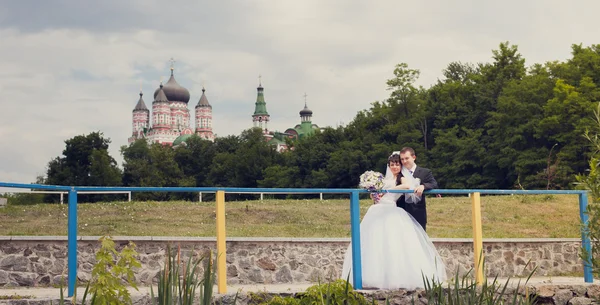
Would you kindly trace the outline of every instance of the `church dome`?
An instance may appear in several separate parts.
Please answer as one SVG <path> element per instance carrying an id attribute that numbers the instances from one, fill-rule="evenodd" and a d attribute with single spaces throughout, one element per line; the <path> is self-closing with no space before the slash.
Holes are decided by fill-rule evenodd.
<path id="1" fill-rule="evenodd" d="M 185 88 L 179 85 L 175 79 L 173 74 L 173 70 L 171 70 L 171 76 L 167 83 L 163 86 L 163 90 L 167 98 L 171 103 L 176 101 L 181 102 L 188 103 L 190 98 L 190 92 Z M 155 99 L 160 89 L 156 89 L 154 93 Z"/>
<path id="2" fill-rule="evenodd" d="M 203 86 L 202 93 L 201 97 L 198 103 L 195 107 L 195 108 L 204 107 L 212 108 L 212 107 L 209 103 L 207 98 L 205 94 L 205 89 Z"/>
<path id="3" fill-rule="evenodd" d="M 300 116 L 311 116 L 313 114 L 312 110 L 309 109 L 306 104 L 305 105 L 304 109 L 299 112 Z"/>
<path id="4" fill-rule="evenodd" d="M 149 112 L 149 110 L 146 106 L 142 97 L 143 95 L 143 93 L 141 91 L 139 94 L 140 97 L 133 111 L 136 112 L 136 111 L 140 111 Z"/>
<path id="5" fill-rule="evenodd" d="M 176 138 L 172 144 L 174 146 L 180 145 L 184 143 L 191 137 L 192 137 L 192 134 L 183 134 Z"/>

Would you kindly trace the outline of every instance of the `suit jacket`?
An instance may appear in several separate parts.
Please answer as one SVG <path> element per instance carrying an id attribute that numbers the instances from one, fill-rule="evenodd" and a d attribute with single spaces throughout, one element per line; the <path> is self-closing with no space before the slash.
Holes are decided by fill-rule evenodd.
<path id="1" fill-rule="evenodd" d="M 421 199 L 418 203 L 406 203 L 404 195 L 400 197 L 397 201 L 397 206 L 406 210 L 409 214 L 413 216 L 422 227 L 425 231 L 427 222 L 426 201 L 425 195 L 424 193 Z M 436 189 L 438 186 L 437 182 L 433 176 L 432 172 L 429 169 L 417 166 L 413 174 L 413 178 L 419 178 L 421 181 L 421 185 L 424 185 L 424 190 Z M 400 173 L 397 177 L 397 184 L 400 184 L 402 175 Z"/>

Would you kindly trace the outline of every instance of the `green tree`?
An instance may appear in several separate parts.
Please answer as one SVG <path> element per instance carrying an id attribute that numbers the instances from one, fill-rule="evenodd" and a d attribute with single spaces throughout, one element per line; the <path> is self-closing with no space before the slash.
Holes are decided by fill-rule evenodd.
<path id="1" fill-rule="evenodd" d="M 362 151 L 354 149 L 345 149 L 345 146 L 349 146 L 347 141 L 341 148 L 332 153 L 327 165 L 326 170 L 330 178 L 326 187 L 335 188 L 357 188 L 359 177 L 366 170 L 370 164 L 366 155 Z"/>
<path id="2" fill-rule="evenodd" d="M 330 155 L 338 149 L 341 142 L 344 141 L 343 131 L 340 129 L 327 128 L 324 132 L 316 132 L 313 136 L 300 138 L 296 143 L 290 159 L 290 167 L 294 167 L 298 169 L 298 182 L 300 187 L 311 188 L 327 187 L 326 186 L 330 178 L 328 174 L 325 170 L 329 161 Z"/>
<path id="3" fill-rule="evenodd" d="M 158 143 L 154 143 L 149 146 L 145 140 L 138 140 L 127 147 L 123 147 L 122 151 L 124 158 L 124 184 L 128 186 L 169 187 L 179 187 L 194 186 L 194 179 L 191 177 L 186 177 L 175 160 L 175 153 L 172 147 L 163 145 Z M 149 193 L 143 192 L 135 194 L 135 198 L 139 200 L 168 200 L 171 198 L 181 198 L 181 194 L 162 193 Z"/>
<path id="4" fill-rule="evenodd" d="M 300 187 L 299 182 L 299 171 L 297 167 L 292 167 L 276 164 L 268 167 L 263 170 L 263 179 L 258 181 L 258 187 L 267 188 L 293 188 Z"/>
<path id="5" fill-rule="evenodd" d="M 486 124 L 488 134 L 493 138 L 488 148 L 488 152 L 495 161 L 498 169 L 495 178 L 498 188 L 513 188 L 518 183 L 526 189 L 546 187 L 547 181 L 539 178 L 539 173 L 546 169 L 549 152 L 548 143 L 544 137 L 540 137 L 535 131 L 539 123 L 544 117 L 543 107 L 552 96 L 553 81 L 547 69 L 539 64 L 531 68 L 531 73 L 520 80 L 513 80 L 507 83 L 498 99 L 496 110 L 490 113 L 490 118 Z"/>
<path id="6" fill-rule="evenodd" d="M 274 164 L 278 164 L 282 157 L 275 150 L 275 148 L 267 143 L 260 128 L 254 128 L 243 131 L 241 135 L 241 142 L 239 147 L 235 154 L 235 163 L 233 168 L 231 169 L 235 174 L 234 186 L 247 187 L 257 187 L 259 181 L 264 179 L 263 170 Z"/>
<path id="7" fill-rule="evenodd" d="M 216 148 L 213 142 L 206 140 L 195 135 L 187 139 L 186 144 L 176 148 L 175 151 L 175 159 L 178 165 L 182 170 L 185 176 L 193 178 L 195 182 L 195 186 L 210 186 L 207 181 L 213 160 L 216 154 Z"/>
<path id="8" fill-rule="evenodd" d="M 482 162 L 486 155 L 486 150 L 481 144 L 482 131 L 479 129 L 474 131 L 466 128 L 462 128 L 456 126 L 450 129 L 435 131 L 436 145 L 431 151 L 434 156 L 429 163 L 441 188 L 457 188 L 461 189 L 470 188 L 495 188 L 493 178 L 488 176 L 483 175 Z"/>
<path id="9" fill-rule="evenodd" d="M 110 139 L 104 137 L 101 132 L 93 132 L 87 135 L 79 135 L 65 141 L 66 146 L 61 155 L 51 160 L 48 165 L 45 183 L 52 185 L 69 185 L 92 186 L 116 186 L 121 185 L 121 171 L 117 166 L 115 159 L 111 157 L 108 151 Z M 79 200 L 83 202 L 88 201 L 94 201 L 110 199 L 112 196 L 102 195 L 79 195 Z"/>
<path id="10" fill-rule="evenodd" d="M 124 159 L 123 166 L 123 186 L 143 186 L 142 181 L 145 177 L 149 177 L 151 173 L 151 167 L 150 148 L 147 141 L 143 138 L 132 143 L 128 146 L 121 146 L 121 153 Z"/>
<path id="11" fill-rule="evenodd" d="M 590 199 L 586 213 L 589 216 L 587 224 L 582 224 L 582 233 L 591 241 L 591 252 L 589 252 L 583 247 L 581 254 L 581 259 L 592 262 L 592 271 L 597 277 L 600 273 L 600 103 L 597 103 L 597 107 L 594 112 L 594 123 L 583 133 L 583 137 L 587 140 L 591 150 L 591 156 L 588 162 L 589 168 L 586 174 L 583 173 L 576 175 L 577 185 L 581 188 L 589 191 Z"/>
<path id="12" fill-rule="evenodd" d="M 585 139 L 578 135 L 583 134 L 593 123 L 588 114 L 594 112 L 594 104 L 580 93 L 578 89 L 562 80 L 558 79 L 553 90 L 554 94 L 554 98 L 550 99 L 544 107 L 544 118 L 540 121 L 536 130 L 537 135 L 546 139 L 550 147 L 557 143 L 557 156 L 564 165 L 565 174 L 562 178 L 564 182 L 560 184 L 564 185 L 570 180 L 567 175 L 571 175 L 583 172 L 587 165 L 585 159 L 581 156 L 585 156 L 587 152 Z"/>

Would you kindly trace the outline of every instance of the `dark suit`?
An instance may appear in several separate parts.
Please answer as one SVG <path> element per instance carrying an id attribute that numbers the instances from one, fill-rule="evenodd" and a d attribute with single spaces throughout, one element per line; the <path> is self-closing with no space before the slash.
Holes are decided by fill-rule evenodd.
<path id="1" fill-rule="evenodd" d="M 424 230 L 426 230 L 427 216 L 426 207 L 426 203 L 425 194 L 423 194 L 421 200 L 417 203 L 405 203 L 405 196 L 401 196 L 397 201 L 397 206 L 406 210 L 409 214 L 413 216 L 417 222 L 421 225 Z M 424 185 L 424 190 L 437 189 L 438 185 L 430 170 L 419 166 L 417 166 L 413 175 L 414 179 L 419 178 L 421 181 L 421 185 Z M 400 173 L 397 177 L 397 184 L 400 184 L 402 175 Z"/>

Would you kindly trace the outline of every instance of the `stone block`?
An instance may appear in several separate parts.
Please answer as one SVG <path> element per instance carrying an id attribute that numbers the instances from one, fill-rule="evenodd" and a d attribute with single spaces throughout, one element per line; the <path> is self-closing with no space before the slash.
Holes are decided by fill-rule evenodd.
<path id="1" fill-rule="evenodd" d="M 575 297 L 570 300 L 569 299 L 568 305 L 587 305 L 592 303 L 592 300 L 588 298 L 582 297 Z"/>
<path id="2" fill-rule="evenodd" d="M 573 293 L 571 290 L 567 289 L 561 289 L 556 292 L 554 297 L 553 298 L 554 304 L 557 305 L 567 305 L 567 304 L 573 297 Z"/>

